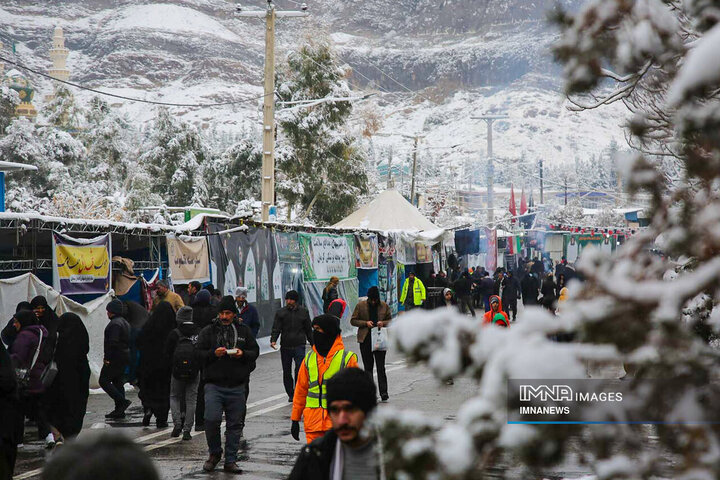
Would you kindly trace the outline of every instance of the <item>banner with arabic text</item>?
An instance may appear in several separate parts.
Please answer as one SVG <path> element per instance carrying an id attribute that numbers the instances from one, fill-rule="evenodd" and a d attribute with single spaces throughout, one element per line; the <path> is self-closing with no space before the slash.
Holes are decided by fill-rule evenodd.
<path id="1" fill-rule="evenodd" d="M 109 291 L 111 283 L 111 238 L 109 233 L 91 239 L 75 238 L 56 232 L 52 232 L 53 288 L 64 295 L 87 294 L 103 294 Z"/>
<path id="2" fill-rule="evenodd" d="M 172 280 L 174 284 L 186 284 L 192 281 L 197 281 L 202 283 L 210 281 L 209 254 L 208 243 L 205 237 L 194 239 L 183 239 L 168 235 L 166 236 L 169 265 Z"/>
<path id="3" fill-rule="evenodd" d="M 302 256 L 303 276 L 305 282 L 328 281 L 331 277 L 336 276 L 341 280 L 356 278 L 357 272 L 355 264 L 354 243 L 354 235 L 309 234 L 302 233 L 298 234 Z"/>

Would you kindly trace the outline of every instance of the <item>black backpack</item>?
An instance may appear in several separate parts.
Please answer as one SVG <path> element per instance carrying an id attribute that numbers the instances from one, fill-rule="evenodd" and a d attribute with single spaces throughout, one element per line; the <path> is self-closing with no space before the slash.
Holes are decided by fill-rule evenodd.
<path id="1" fill-rule="evenodd" d="M 173 355 L 173 360 L 172 375 L 177 379 L 190 381 L 196 378 L 200 369 L 199 363 L 196 357 L 195 349 L 196 337 L 191 338 L 180 335 L 176 348 Z"/>

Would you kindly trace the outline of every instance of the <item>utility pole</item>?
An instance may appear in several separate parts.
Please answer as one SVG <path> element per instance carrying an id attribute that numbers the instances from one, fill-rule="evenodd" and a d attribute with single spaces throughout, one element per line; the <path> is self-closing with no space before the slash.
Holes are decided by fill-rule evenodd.
<path id="1" fill-rule="evenodd" d="M 476 117 L 470 117 L 473 119 L 480 119 L 485 121 L 487 125 L 487 171 L 486 175 L 487 187 L 487 219 L 489 224 L 494 223 L 494 177 L 494 168 L 492 144 L 492 126 L 495 121 L 510 118 L 506 115 L 483 115 Z"/>
<path id="2" fill-rule="evenodd" d="M 264 98 L 263 111 L 263 150 L 261 183 L 262 221 L 264 222 L 269 220 L 270 207 L 275 204 L 275 163 L 274 158 L 275 140 L 275 20 L 279 17 L 304 17 L 308 16 L 306 4 L 301 5 L 302 11 L 277 11 L 271 0 L 267 0 L 267 6 L 265 11 L 244 11 L 240 5 L 235 8 L 239 17 L 265 18 L 266 23 L 265 34 Z"/>
<path id="3" fill-rule="evenodd" d="M 539 167 L 540 187 L 540 205 L 544 204 L 544 199 L 543 194 L 544 196 L 543 177 L 543 160 L 542 157 L 539 161 Z"/>
<path id="4" fill-rule="evenodd" d="M 567 188 L 567 176 L 565 176 L 564 179 L 564 205 L 567 205 L 567 193 L 568 195 Z"/>
<path id="5" fill-rule="evenodd" d="M 392 145 L 391 144 L 389 151 L 388 167 L 387 180 L 387 189 L 395 188 L 394 187 L 394 180 L 392 176 L 393 151 Z"/>
<path id="6" fill-rule="evenodd" d="M 414 140 L 413 157 L 410 198 L 410 203 L 414 205 L 415 185 L 415 180 L 417 164 L 417 158 L 418 146 L 420 139 L 424 138 L 424 135 L 417 134 L 411 135 L 395 132 L 387 133 L 377 133 L 376 136 L 386 137 L 395 136 L 399 136 Z M 401 164 L 401 192 L 404 187 L 404 160 Z M 391 160 L 392 158 L 392 148 L 391 150 Z"/>
<path id="7" fill-rule="evenodd" d="M 415 195 L 416 173 L 417 161 L 418 145 L 420 137 L 417 134 L 414 138 L 413 160 L 412 171 L 411 184 L 410 203 L 415 206 Z"/>

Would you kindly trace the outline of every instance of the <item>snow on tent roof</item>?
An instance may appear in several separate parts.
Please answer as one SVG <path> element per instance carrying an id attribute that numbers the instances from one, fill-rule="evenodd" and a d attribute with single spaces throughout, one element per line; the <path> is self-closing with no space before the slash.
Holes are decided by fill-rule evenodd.
<path id="1" fill-rule="evenodd" d="M 381 231 L 398 230 L 411 230 L 420 231 L 436 230 L 440 228 L 431 222 L 415 207 L 408 202 L 397 190 L 389 189 L 379 194 L 376 198 L 333 226 L 337 228 L 355 228 Z"/>

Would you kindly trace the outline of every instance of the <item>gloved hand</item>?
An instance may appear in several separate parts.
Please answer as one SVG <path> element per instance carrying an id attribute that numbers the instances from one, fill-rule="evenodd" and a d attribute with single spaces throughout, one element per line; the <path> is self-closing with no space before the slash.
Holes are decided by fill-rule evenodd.
<path id="1" fill-rule="evenodd" d="M 293 438 L 297 441 L 299 441 L 300 426 L 298 421 L 292 421 L 291 430 L 291 434 Z"/>

